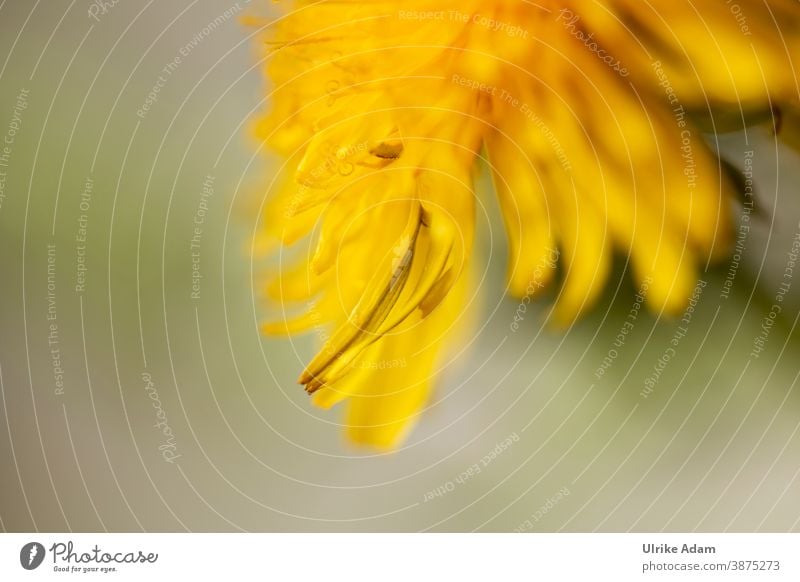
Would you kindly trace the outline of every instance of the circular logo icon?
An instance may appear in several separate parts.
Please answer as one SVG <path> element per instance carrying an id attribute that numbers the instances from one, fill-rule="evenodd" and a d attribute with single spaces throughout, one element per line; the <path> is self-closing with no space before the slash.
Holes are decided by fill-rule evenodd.
<path id="1" fill-rule="evenodd" d="M 20 552 L 20 562 L 23 568 L 27 570 L 32 570 L 41 565 L 45 557 L 45 549 L 43 545 L 37 542 L 30 542 L 23 546 Z"/>

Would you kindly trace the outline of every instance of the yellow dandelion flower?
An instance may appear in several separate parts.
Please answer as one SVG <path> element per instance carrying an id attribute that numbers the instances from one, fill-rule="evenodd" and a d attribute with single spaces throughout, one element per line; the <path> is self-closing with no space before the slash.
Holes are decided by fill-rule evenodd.
<path id="1" fill-rule="evenodd" d="M 294 1 L 267 29 L 268 74 L 273 84 L 269 114 L 257 124 L 260 137 L 286 158 L 265 218 L 265 232 L 287 248 L 302 239 L 311 241 L 310 253 L 297 244 L 296 259 L 269 283 L 268 292 L 283 305 L 296 304 L 303 313 L 266 326 L 267 333 L 292 333 L 330 328 L 330 336 L 299 378 L 318 406 L 328 407 L 345 400 L 347 433 L 351 441 L 383 449 L 395 447 L 424 408 L 441 362 L 442 348 L 455 338 L 470 296 L 468 269 L 475 228 L 474 177 L 478 164 L 489 164 L 509 239 L 508 286 L 512 295 L 529 296 L 564 271 L 553 319 L 566 325 L 593 304 L 605 283 L 615 250 L 627 257 L 636 278 L 649 280 L 647 302 L 657 312 L 680 313 L 692 292 L 698 268 L 727 253 L 732 181 L 700 133 L 765 119 L 780 109 L 785 122 L 797 120 L 800 6 L 795 0 L 738 0 L 736 5 L 718 0 L 403 0 Z"/>

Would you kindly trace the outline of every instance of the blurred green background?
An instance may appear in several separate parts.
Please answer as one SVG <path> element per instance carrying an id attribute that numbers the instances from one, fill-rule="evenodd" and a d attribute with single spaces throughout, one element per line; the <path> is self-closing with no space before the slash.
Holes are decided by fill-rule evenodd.
<path id="1" fill-rule="evenodd" d="M 140 531 L 227 530 L 288 531 L 523 531 L 800 530 L 800 411 L 797 319 L 800 305 L 800 273 L 795 276 L 758 358 L 750 355 L 782 282 L 800 217 L 796 194 L 799 159 L 762 132 L 721 137 L 718 144 L 735 166 L 744 167 L 746 151 L 754 150 L 758 210 L 728 299 L 720 297 L 730 264 L 701 275 L 707 282 L 690 325 L 648 397 L 641 393 L 680 324 L 641 312 L 623 346 L 613 344 L 636 298 L 622 259 L 601 306 L 565 333 L 543 328 L 548 301 L 530 306 L 518 331 L 510 329 L 519 303 L 504 296 L 505 241 L 488 181 L 481 178 L 481 290 L 475 335 L 465 356 L 445 373 L 431 405 L 405 447 L 390 456 L 352 450 L 340 437 L 339 412 L 313 410 L 295 378 L 314 351 L 314 338 L 266 339 L 257 328 L 267 313 L 258 295 L 258 281 L 268 265 L 252 261 L 248 251 L 270 165 L 246 128 L 265 104 L 261 54 L 241 16 L 254 10 L 246 1 L 88 2 L 6 0 L 0 4 L 0 147 L 0 349 L 0 527 L 6 531 Z M 598 379 L 596 371 L 614 348 L 613 362 Z"/>

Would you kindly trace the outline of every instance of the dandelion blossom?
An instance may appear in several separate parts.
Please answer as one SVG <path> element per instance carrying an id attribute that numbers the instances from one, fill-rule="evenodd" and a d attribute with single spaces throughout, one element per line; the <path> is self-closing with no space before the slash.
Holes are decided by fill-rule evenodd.
<path id="1" fill-rule="evenodd" d="M 278 241 L 292 259 L 268 285 L 268 294 L 284 306 L 297 305 L 297 314 L 265 326 L 268 333 L 297 333 L 316 329 L 325 335 L 323 345 L 299 377 L 316 405 L 327 408 L 345 400 L 346 433 L 353 442 L 381 449 L 396 447 L 425 407 L 445 346 L 457 339 L 470 295 L 469 267 L 475 232 L 475 169 L 483 163 L 492 174 L 509 241 L 508 290 L 515 296 L 533 295 L 559 275 L 560 282 L 552 319 L 566 325 L 594 304 L 608 276 L 614 252 L 626 257 L 636 280 L 649 280 L 647 302 L 658 313 L 680 313 L 691 294 L 699 269 L 728 251 L 732 197 L 736 184 L 700 133 L 768 119 L 778 110 L 785 122 L 797 120 L 800 5 L 792 0 L 739 0 L 736 6 L 717 0 L 597 0 L 593 1 L 543 0 L 364 0 L 279 2 L 283 13 L 264 28 L 271 88 L 269 112 L 258 124 L 259 136 L 284 159 L 266 210 L 264 235 Z"/>

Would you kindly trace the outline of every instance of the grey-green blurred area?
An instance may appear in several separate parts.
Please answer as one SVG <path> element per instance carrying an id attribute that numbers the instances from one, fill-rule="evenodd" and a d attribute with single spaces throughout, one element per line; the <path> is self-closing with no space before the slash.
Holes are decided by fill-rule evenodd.
<path id="1" fill-rule="evenodd" d="M 316 410 L 295 380 L 317 346 L 315 334 L 288 339 L 263 337 L 259 325 L 272 313 L 259 292 L 264 276 L 274 266 L 251 253 L 251 236 L 259 226 L 259 207 L 279 160 L 269 158 L 250 132 L 252 120 L 268 106 L 258 26 L 242 24 L 241 16 L 271 8 L 225 1 L 5 0 L 0 5 L 0 408 L 0 527 L 5 531 L 784 531 L 800 529 L 800 406 L 797 320 L 800 303 L 800 273 L 792 263 L 800 222 L 798 157 L 761 130 L 709 138 L 736 168 L 753 170 L 757 188 L 751 220 L 733 219 L 739 243 L 728 261 L 697 274 L 702 279 L 685 321 L 661 317 L 645 308 L 622 256 L 600 305 L 567 330 L 544 325 L 554 294 L 525 304 L 505 295 L 506 240 L 488 179 L 481 176 L 475 285 L 470 306 L 473 328 L 443 372 L 408 442 L 390 455 L 355 449 L 342 439 L 341 410 Z"/>

